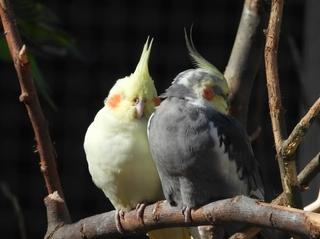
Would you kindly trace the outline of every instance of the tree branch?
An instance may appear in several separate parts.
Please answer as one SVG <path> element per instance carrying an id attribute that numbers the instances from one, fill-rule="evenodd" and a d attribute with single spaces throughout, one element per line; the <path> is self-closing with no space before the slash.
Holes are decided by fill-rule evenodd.
<path id="1" fill-rule="evenodd" d="M 284 120 L 283 113 L 279 83 L 278 68 L 277 55 L 281 21 L 282 17 L 283 5 L 283 0 L 272 0 L 271 10 L 268 27 L 266 39 L 265 52 L 265 60 L 266 72 L 267 84 L 269 100 L 270 114 L 271 118 L 275 144 L 277 153 L 280 153 L 280 149 L 283 141 L 286 135 L 286 129 Z"/>
<path id="2" fill-rule="evenodd" d="M 299 174 L 298 177 L 298 181 L 301 189 L 302 188 L 307 188 L 312 179 L 320 172 L 320 151 L 304 168 Z"/>
<path id="3" fill-rule="evenodd" d="M 300 185 L 301 185 L 305 188 L 307 188 L 309 183 L 314 176 L 320 171 L 320 153 L 318 153 L 307 166 L 303 170 L 306 176 L 304 178 L 306 179 L 302 180 L 301 179 Z M 305 207 L 304 208 L 305 212 L 306 211 L 320 212 L 320 188 L 319 191 L 318 198 L 312 203 Z M 298 179 L 299 181 L 299 176 Z"/>
<path id="4" fill-rule="evenodd" d="M 36 150 L 39 154 L 40 159 L 41 171 L 44 177 L 48 193 L 52 193 L 57 190 L 63 198 L 63 192 L 56 167 L 55 156 L 56 158 L 55 152 L 49 133 L 46 121 L 42 112 L 38 97 L 33 81 L 30 64 L 27 54 L 26 46 L 23 44 L 19 34 L 14 16 L 13 11 L 8 0 L 0 0 L 0 14 L 3 28 L 6 33 L 5 35 L 18 77 L 21 91 L 21 94 L 19 100 L 24 103 L 26 108 L 34 131 L 36 143 Z M 65 219 L 69 222 L 70 218 L 69 213 L 66 206 L 64 210 Z"/>
<path id="5" fill-rule="evenodd" d="M 283 157 L 290 158 L 296 153 L 296 151 L 307 131 L 310 127 L 314 119 L 319 116 L 320 112 L 320 96 L 317 100 L 305 115 L 295 127 L 292 131 L 288 138 L 284 141 L 281 149 Z"/>
<path id="6" fill-rule="evenodd" d="M 298 177 L 299 188 L 302 190 L 307 188 L 312 179 L 320 172 L 320 153 L 318 153 L 303 169 L 299 174 Z M 261 228 L 253 227 L 245 230 L 241 232 L 236 233 L 228 239 L 248 239 L 252 238 L 261 231 Z M 285 195 L 286 194 L 282 193 L 270 203 L 273 205 L 284 205 L 286 204 Z"/>
<path id="7" fill-rule="evenodd" d="M 304 208 L 305 211 L 310 211 L 319 213 L 320 209 L 320 189 L 318 195 L 318 196 L 316 200 L 310 204 L 305 207 Z"/>
<path id="8" fill-rule="evenodd" d="M 253 83 L 260 65 L 263 47 L 263 28 L 265 17 L 263 13 L 263 8 L 264 2 L 260 0 L 245 0 L 241 18 L 237 33 L 231 54 L 224 74 L 228 82 L 231 92 L 229 98 L 230 102 L 231 114 L 237 118 L 244 125 L 246 125 L 247 115 L 249 102 Z"/>
<path id="9" fill-rule="evenodd" d="M 284 230 L 299 234 L 315 237 L 320 235 L 320 215 L 315 213 L 307 212 L 297 209 L 271 205 L 243 196 L 237 196 L 237 197 L 214 202 L 204 206 L 192 212 L 192 222 L 187 224 L 184 220 L 184 216 L 181 211 L 176 207 L 171 207 L 168 203 L 160 202 L 147 206 L 144 212 L 144 224 L 137 220 L 135 210 L 128 212 L 121 221 L 123 229 L 129 233 L 144 233 L 150 230 L 169 227 L 207 225 L 216 222 L 242 222 L 256 225 Z M 115 210 L 83 219 L 75 223 L 65 225 L 58 227 L 54 233 L 50 235 L 50 238 L 87 238 L 87 239 L 100 237 L 117 238 L 122 237 L 117 230 L 114 219 Z M 57 203 L 48 196 L 46 200 L 46 204 Z"/>
<path id="10" fill-rule="evenodd" d="M 281 96 L 279 82 L 277 56 L 279 38 L 283 7 L 283 0 L 272 0 L 271 10 L 268 27 L 265 50 L 265 59 L 266 73 L 268 93 L 270 112 L 271 119 L 278 162 L 280 170 L 282 184 L 283 190 L 286 196 L 286 200 L 288 205 L 296 207 L 301 207 L 301 197 L 299 193 L 295 160 L 285 161 L 285 158 L 281 151 L 284 140 L 286 136 L 286 130 L 281 101 Z"/>

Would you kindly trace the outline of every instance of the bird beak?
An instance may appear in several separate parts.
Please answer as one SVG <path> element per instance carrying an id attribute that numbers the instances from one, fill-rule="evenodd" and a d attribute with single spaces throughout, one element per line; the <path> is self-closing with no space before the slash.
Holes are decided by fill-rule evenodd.
<path id="1" fill-rule="evenodd" d="M 136 112 L 136 117 L 137 119 L 141 119 L 143 117 L 144 113 L 144 102 L 140 97 L 137 101 L 136 106 L 135 104 Z"/>

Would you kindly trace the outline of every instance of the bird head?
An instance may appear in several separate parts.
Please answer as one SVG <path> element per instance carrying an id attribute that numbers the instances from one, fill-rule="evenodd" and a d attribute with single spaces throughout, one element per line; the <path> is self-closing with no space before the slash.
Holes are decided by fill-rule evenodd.
<path id="1" fill-rule="evenodd" d="M 201 106 L 210 106 L 214 108 L 221 113 L 228 114 L 229 108 L 228 104 L 228 100 L 229 88 L 226 80 L 223 74 L 214 66 L 204 58 L 200 54 L 196 49 L 193 43 L 191 36 L 189 40 L 185 30 L 185 35 L 186 43 L 189 53 L 197 68 L 184 71 L 177 75 L 172 84 L 167 90 L 164 96 L 167 97 L 174 96 L 182 98 L 188 100 L 192 103 Z"/>
<path id="2" fill-rule="evenodd" d="M 182 98 L 189 101 L 189 102 L 198 106 L 209 106 L 222 113 L 228 114 L 228 107 L 227 98 L 228 90 L 227 86 L 221 78 L 204 69 L 198 68 L 196 69 L 190 69 L 182 72 L 177 75 L 171 85 L 166 91 L 163 97 L 175 97 Z"/>
<path id="3" fill-rule="evenodd" d="M 119 120 L 129 120 L 145 118 L 148 119 L 153 112 L 156 106 L 160 105 L 160 100 L 157 96 L 157 94 L 154 83 L 149 73 L 148 66 L 149 57 L 151 49 L 153 38 L 149 44 L 149 39 L 147 39 L 142 52 L 139 62 L 136 67 L 135 71 L 131 75 L 118 80 L 117 81 L 110 91 L 108 96 L 105 101 L 105 106 L 111 109 L 115 116 L 119 118 Z"/>

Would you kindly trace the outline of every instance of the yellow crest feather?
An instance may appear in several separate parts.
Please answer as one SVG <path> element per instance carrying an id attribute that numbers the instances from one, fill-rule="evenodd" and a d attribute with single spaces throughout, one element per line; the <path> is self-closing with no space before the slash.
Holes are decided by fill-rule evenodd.
<path id="1" fill-rule="evenodd" d="M 133 119 L 135 111 L 134 102 L 136 98 L 140 98 L 145 101 L 144 112 L 147 117 L 151 115 L 154 110 L 156 105 L 153 101 L 157 95 L 154 83 L 149 73 L 148 64 L 152 44 L 153 40 L 149 41 L 149 36 L 143 48 L 141 56 L 134 72 L 129 76 L 119 79 L 111 89 L 107 98 L 105 101 L 106 105 L 109 101 L 109 106 L 113 104 L 114 97 L 118 97 L 118 101 L 117 107 L 113 107 L 113 112 L 117 115 L 122 119 Z"/>
<path id="2" fill-rule="evenodd" d="M 139 78 L 140 81 L 147 80 L 149 80 L 151 77 L 149 73 L 148 65 L 149 59 L 150 54 L 153 41 L 153 37 L 151 40 L 149 44 L 149 37 L 148 37 L 143 49 L 140 59 L 133 74 L 134 78 Z"/>

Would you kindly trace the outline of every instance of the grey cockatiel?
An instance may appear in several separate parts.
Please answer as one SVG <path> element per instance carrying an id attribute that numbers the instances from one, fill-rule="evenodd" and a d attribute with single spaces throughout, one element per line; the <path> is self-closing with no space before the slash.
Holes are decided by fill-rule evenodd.
<path id="1" fill-rule="evenodd" d="M 156 110 L 149 120 L 148 131 L 149 143 L 152 156 L 158 170 L 166 200 L 173 206 L 177 206 L 182 209 L 186 216 L 186 220 L 190 220 L 190 210 L 201 206 L 209 202 L 238 195 L 247 195 L 263 199 L 263 191 L 260 177 L 250 143 L 243 127 L 232 116 L 228 115 L 228 106 L 227 102 L 228 88 L 227 82 L 221 73 L 201 56 L 186 37 L 187 45 L 191 56 L 199 68 L 184 71 L 177 75 L 170 86 L 163 95 L 165 99 Z"/>

